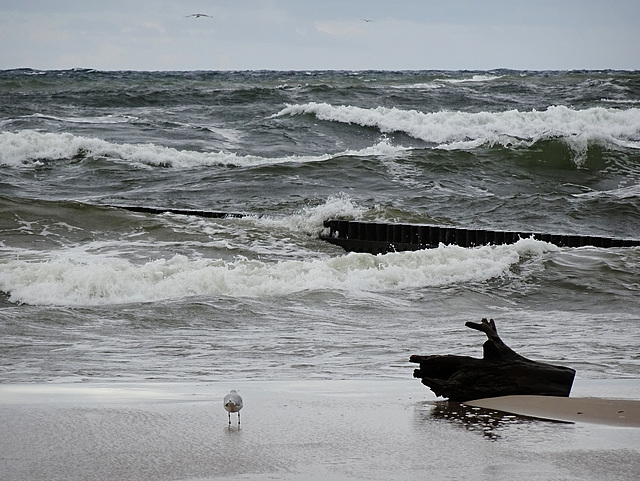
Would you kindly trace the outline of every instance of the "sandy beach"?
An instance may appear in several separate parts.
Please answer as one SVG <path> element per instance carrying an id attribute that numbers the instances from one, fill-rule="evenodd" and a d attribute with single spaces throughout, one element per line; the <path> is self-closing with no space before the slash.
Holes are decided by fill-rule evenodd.
<path id="1" fill-rule="evenodd" d="M 0 386 L 0 419 L 3 435 L 0 439 L 0 471 L 2 480 L 254 480 L 271 479 L 294 480 L 331 480 L 500 479 L 627 480 L 640 477 L 640 428 L 621 426 L 601 418 L 594 422 L 557 422 L 439 400 L 416 380 L 322 381 L 246 381 L 234 383 L 51 384 L 6 384 Z M 636 380 L 608 382 L 588 381 L 575 383 L 576 398 L 588 398 L 598 392 L 610 400 L 616 393 L 627 409 L 640 394 L 640 383 Z M 240 427 L 234 417 L 230 427 L 221 400 L 230 389 L 237 389 L 245 398 Z"/>
<path id="2" fill-rule="evenodd" d="M 525 416 L 535 417 L 541 419 L 569 422 L 580 422 L 597 423 L 610 425 L 640 428 L 640 400 L 606 399 L 590 397 L 580 398 L 523 395 L 521 396 L 508 396 L 465 402 L 469 406 L 502 411 Z"/>

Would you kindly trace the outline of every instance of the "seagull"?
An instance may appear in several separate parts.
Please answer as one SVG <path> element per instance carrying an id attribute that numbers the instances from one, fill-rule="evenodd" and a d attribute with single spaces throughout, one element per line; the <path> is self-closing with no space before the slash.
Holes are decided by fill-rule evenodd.
<path id="1" fill-rule="evenodd" d="M 184 18 L 194 17 L 195 18 L 203 17 L 214 18 L 211 16 L 206 14 L 200 13 L 193 13 L 195 14 L 188 15 Z"/>
<path id="2" fill-rule="evenodd" d="M 231 390 L 229 394 L 224 397 L 223 404 L 225 409 L 228 413 L 229 419 L 229 425 L 231 425 L 231 413 L 235 411 L 238 415 L 238 424 L 240 424 L 240 411 L 243 406 L 243 402 L 242 397 L 238 394 L 236 390 Z"/>
<path id="3" fill-rule="evenodd" d="M 367 23 L 373 22 L 373 20 L 371 19 L 366 18 L 362 18 L 361 20 Z"/>

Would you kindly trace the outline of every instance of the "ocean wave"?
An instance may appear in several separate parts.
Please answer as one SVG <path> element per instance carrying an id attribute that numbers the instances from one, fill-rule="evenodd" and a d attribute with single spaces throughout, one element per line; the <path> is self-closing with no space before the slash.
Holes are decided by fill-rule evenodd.
<path id="1" fill-rule="evenodd" d="M 0 165 L 15 167 L 51 161 L 72 159 L 80 157 L 101 157 L 134 163 L 143 166 L 155 166 L 185 168 L 213 165 L 232 166 L 252 166 L 277 163 L 319 161 L 326 160 L 329 156 L 311 158 L 294 156 L 275 159 L 271 159 L 255 156 L 243 156 L 228 152 L 202 152 L 182 150 L 151 144 L 125 144 L 114 143 L 95 138 L 90 138 L 68 134 L 42 133 L 29 130 L 16 133 L 5 132 L 0 134 Z"/>
<path id="2" fill-rule="evenodd" d="M 43 133 L 30 130 L 26 130 L 15 133 L 9 132 L 0 133 L 0 165 L 17 168 L 32 165 L 39 165 L 44 162 L 93 157 L 100 157 L 133 163 L 143 167 L 154 166 L 181 168 L 192 168 L 211 165 L 241 167 L 252 167 L 290 163 L 303 163 L 322 162 L 340 156 L 398 156 L 410 149 L 399 146 L 392 146 L 387 140 L 383 140 L 372 146 L 357 150 L 347 150 L 333 154 L 311 155 L 292 155 L 272 158 L 252 155 L 241 155 L 231 152 L 202 152 L 176 149 L 152 144 L 140 144 L 114 143 L 95 138 L 76 136 L 69 133 Z"/>
<path id="3" fill-rule="evenodd" d="M 517 110 L 471 113 L 456 111 L 442 111 L 430 113 L 392 108 L 380 107 L 369 109 L 351 106 L 335 106 L 325 103 L 312 103 L 289 105 L 273 116 L 313 115 L 322 120 L 377 128 L 384 133 L 401 132 L 442 149 L 472 149 L 486 145 L 499 145 L 510 148 L 517 147 L 529 147 L 540 140 L 561 139 L 579 154 L 584 152 L 590 142 L 600 142 L 627 148 L 640 148 L 640 109 L 634 108 L 623 110 L 597 107 L 577 110 L 562 106 L 553 106 L 543 111 L 522 112 Z"/>
<path id="4" fill-rule="evenodd" d="M 635 105 L 636 104 L 640 104 L 640 100 L 632 99 L 618 99 L 602 98 L 600 101 L 604 103 L 625 104 Z"/>
<path id="5" fill-rule="evenodd" d="M 234 236 L 246 241 L 248 235 L 246 231 L 258 231 L 262 240 L 272 232 L 278 232 L 287 231 L 286 241 L 291 241 L 290 236 L 304 236 L 316 239 L 322 234 L 328 233 L 328 229 L 324 226 L 324 222 L 330 219 L 361 219 L 368 212 L 368 208 L 360 205 L 344 192 L 329 196 L 325 201 L 316 205 L 304 206 L 290 214 L 280 215 L 255 215 L 249 214 L 237 219 L 234 225 Z M 219 236 L 221 227 L 210 220 L 196 215 L 166 213 L 158 217 L 172 228 L 176 228 L 172 220 L 178 218 L 190 217 L 189 222 L 181 225 L 182 232 L 194 234 L 209 234 Z M 274 244 L 268 244 L 267 252 L 258 252 L 259 254 L 272 256 L 276 251 L 274 245 L 279 242 L 272 238 Z M 246 230 L 241 236 L 237 234 L 242 230 Z M 235 246 L 240 248 L 240 243 Z"/>
<path id="6" fill-rule="evenodd" d="M 369 209 L 357 204 L 348 194 L 340 193 L 322 200 L 306 204 L 287 214 L 248 214 L 240 218 L 207 218 L 196 214 L 164 212 L 160 209 L 153 215 L 142 213 L 132 213 L 128 209 L 70 201 L 35 200 L 0 196 L 0 230 L 5 232 L 5 238 L 0 240 L 0 257 L 5 259 L 42 260 L 42 249 L 73 251 L 78 255 L 100 255 L 138 260 L 164 256 L 168 252 L 191 252 L 209 256 L 229 256 L 241 253 L 246 256 L 280 260 L 284 258 L 305 258 L 327 255 L 317 251 L 318 243 L 328 246 L 317 238 L 328 231 L 323 222 L 329 219 L 361 219 Z M 31 250 L 34 242 L 41 247 L 37 250 Z M 26 239 L 24 243 L 19 240 L 22 235 Z"/>
<path id="7" fill-rule="evenodd" d="M 280 227 L 295 232 L 316 237 L 325 232 L 324 221 L 331 219 L 361 219 L 368 209 L 359 205 L 348 195 L 344 193 L 330 196 L 322 203 L 318 205 L 305 207 L 294 213 L 289 215 L 279 216 L 261 216 L 255 220 L 264 228 Z"/>
<path id="8" fill-rule="evenodd" d="M 587 199 L 610 198 L 621 200 L 630 199 L 640 199 L 640 185 L 635 185 L 599 191 L 591 191 L 573 195 L 572 197 L 579 199 Z"/>
<path id="9" fill-rule="evenodd" d="M 478 74 L 476 74 L 470 77 L 458 78 L 439 78 L 434 80 L 438 82 L 458 84 L 461 83 L 469 83 L 486 82 L 500 79 L 504 77 L 504 75 Z"/>
<path id="10" fill-rule="evenodd" d="M 87 124 L 91 125 L 100 124 L 114 124 L 131 123 L 139 119 L 137 117 L 126 115 L 115 115 L 111 114 L 100 116 L 78 116 L 74 117 L 70 116 L 66 117 L 61 117 L 52 115 L 48 115 L 37 113 L 27 117 L 38 119 L 50 120 L 58 122 L 62 122 L 76 124 Z"/>
<path id="11" fill-rule="evenodd" d="M 333 290 L 352 292 L 386 292 L 417 288 L 437 287 L 469 282 L 481 282 L 510 274 L 512 267 L 532 256 L 540 256 L 557 248 L 545 243 L 527 239 L 508 246 L 488 246 L 471 249 L 443 245 L 435 249 L 379 255 L 356 253 L 326 259 L 298 260 L 271 262 L 240 257 L 230 261 L 214 259 L 191 259 L 183 255 L 136 264 L 124 259 L 101 256 L 79 256 L 59 254 L 43 262 L 13 260 L 0 263 L 0 291 L 8 294 L 10 302 L 35 305 L 89 306 L 147 302 L 196 296 L 266 297 L 286 296 L 306 291 Z"/>

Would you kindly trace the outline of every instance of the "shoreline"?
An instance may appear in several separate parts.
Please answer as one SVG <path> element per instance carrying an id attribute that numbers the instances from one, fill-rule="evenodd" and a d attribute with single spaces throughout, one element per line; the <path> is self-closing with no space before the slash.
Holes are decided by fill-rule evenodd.
<path id="1" fill-rule="evenodd" d="M 544 420 L 551 420 L 567 422 L 577 422 L 592 423 L 636 428 L 640 428 L 640 400 L 615 399 L 591 397 L 567 397 L 535 396 L 528 395 L 524 396 L 507 396 L 474 400 L 463 403 L 468 406 L 501 411 L 522 416 L 526 416 Z"/>
<path id="2" fill-rule="evenodd" d="M 475 479 L 486 476 L 498 480 L 524 476 L 528 479 L 633 479 L 640 476 L 640 428 L 580 421 L 574 423 L 558 422 L 517 415 L 496 409 L 440 400 L 416 379 L 390 379 L 386 380 L 336 380 L 155 383 L 92 383 L 0 384 L 0 418 L 4 434 L 0 440 L 0 469 L 5 480 L 83 480 L 87 479 L 212 480 L 264 479 L 305 480 L 415 480 L 429 476 L 451 479 Z M 617 392 L 624 403 L 639 402 L 640 381 L 632 380 L 578 382 L 575 387 L 578 396 Z M 242 425 L 238 425 L 233 416 L 231 427 L 221 401 L 231 388 L 243 395 Z"/>

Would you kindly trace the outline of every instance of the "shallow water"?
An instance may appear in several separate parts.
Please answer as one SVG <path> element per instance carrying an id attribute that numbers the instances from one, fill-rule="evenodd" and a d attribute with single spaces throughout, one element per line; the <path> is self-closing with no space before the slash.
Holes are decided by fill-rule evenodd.
<path id="1" fill-rule="evenodd" d="M 635 479 L 640 472 L 638 452 L 640 429 L 611 427 L 597 424 L 552 422 L 435 400 L 418 381 L 388 380 L 370 381 L 320 381 L 204 383 L 62 383 L 2 385 L 0 415 L 5 434 L 0 441 L 3 472 L 9 479 L 210 479 L 323 479 L 352 480 L 375 479 L 410 480 L 429 475 L 442 479 L 516 479 L 618 480 Z M 222 404 L 222 397 L 231 388 L 237 388 L 245 400 L 240 426 L 233 418 L 230 426 Z M 615 386 L 600 382 L 582 387 L 582 393 L 616 391 L 638 396 L 638 384 L 617 382 Z"/>

